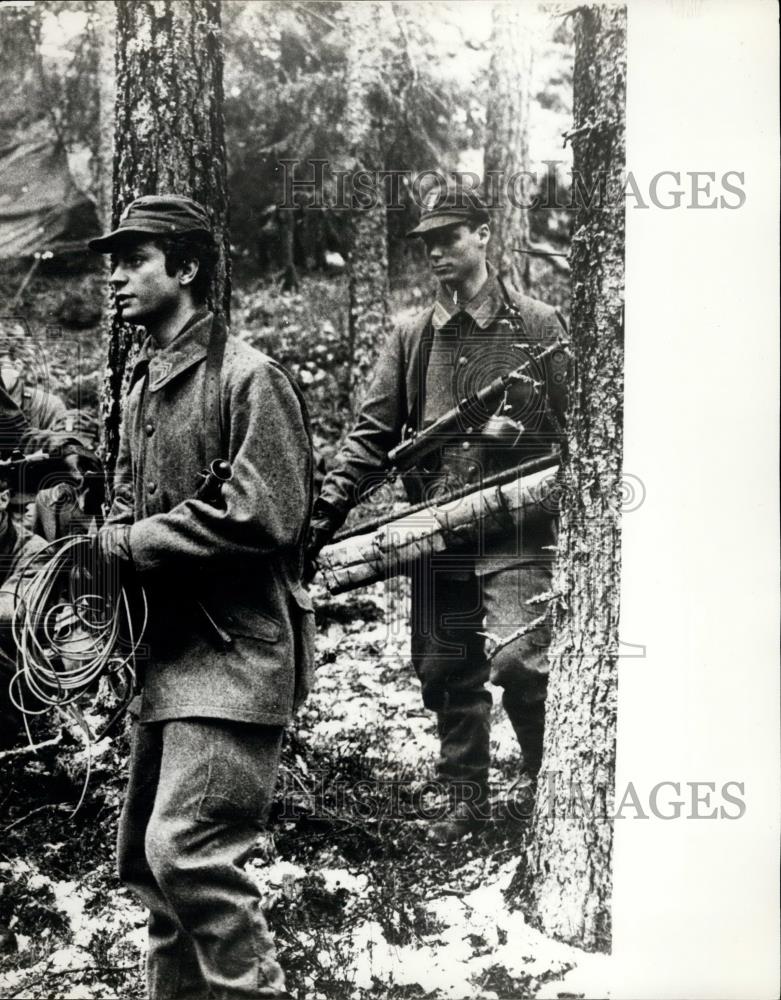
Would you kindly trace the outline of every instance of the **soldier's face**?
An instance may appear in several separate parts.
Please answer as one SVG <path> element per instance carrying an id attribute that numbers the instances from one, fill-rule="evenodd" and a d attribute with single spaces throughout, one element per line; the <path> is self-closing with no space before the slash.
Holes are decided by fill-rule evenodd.
<path id="1" fill-rule="evenodd" d="M 429 262 L 435 275 L 444 283 L 457 287 L 469 280 L 477 273 L 485 261 L 487 244 L 490 232 L 488 225 L 481 225 L 473 229 L 468 224 L 457 224 L 422 234 Z"/>
<path id="2" fill-rule="evenodd" d="M 170 276 L 166 270 L 164 253 L 152 240 L 139 240 L 118 249 L 112 257 L 112 272 L 109 280 L 123 321 L 144 326 L 174 313 L 180 301 L 183 291 L 179 273 Z"/>

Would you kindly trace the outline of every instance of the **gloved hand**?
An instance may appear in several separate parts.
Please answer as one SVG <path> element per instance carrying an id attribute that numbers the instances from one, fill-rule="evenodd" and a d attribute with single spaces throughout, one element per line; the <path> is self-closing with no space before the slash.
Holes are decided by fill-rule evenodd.
<path id="1" fill-rule="evenodd" d="M 124 524 L 109 524 L 102 526 L 94 537 L 96 553 L 104 562 L 109 563 L 115 562 L 132 564 L 132 555 L 130 547 L 130 525 Z"/>
<path id="2" fill-rule="evenodd" d="M 133 569 L 133 563 L 129 540 L 130 525 L 109 524 L 102 527 L 91 539 L 91 547 L 88 552 L 84 569 L 97 580 L 110 576 L 115 578 L 111 582 L 112 588 L 119 585 L 121 576 Z"/>
<path id="3" fill-rule="evenodd" d="M 304 559 L 304 581 L 307 585 L 315 576 L 318 568 L 316 564 L 317 557 L 324 546 L 330 543 L 334 535 L 344 522 L 346 515 L 320 496 L 315 501 L 305 546 Z"/>
<path id="4" fill-rule="evenodd" d="M 314 522 L 310 524 L 309 532 L 305 547 L 304 560 L 304 583 L 309 584 L 317 573 L 317 558 L 322 548 L 329 543 L 335 531 L 328 522 Z"/>

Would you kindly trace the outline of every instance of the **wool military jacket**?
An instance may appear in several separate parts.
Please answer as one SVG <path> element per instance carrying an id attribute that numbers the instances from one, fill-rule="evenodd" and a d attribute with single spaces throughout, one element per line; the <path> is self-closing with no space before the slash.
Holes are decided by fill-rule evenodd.
<path id="1" fill-rule="evenodd" d="M 311 498 L 311 445 L 305 415 L 286 373 L 268 357 L 229 335 L 220 372 L 219 398 L 222 455 L 208 455 L 205 425 L 212 417 L 204 411 L 207 350 L 213 317 L 204 312 L 162 351 L 147 345 L 125 405 L 110 522 L 130 524 L 129 541 L 134 567 L 147 592 L 150 613 L 140 719 L 147 722 L 188 717 L 209 717 L 271 725 L 284 725 L 308 689 L 312 660 L 313 616 L 310 598 L 301 585 L 301 554 Z M 230 461 L 234 476 L 223 488 L 224 510 L 195 498 L 199 473 L 216 457 Z"/>
<path id="2" fill-rule="evenodd" d="M 32 557 L 46 547 L 46 541 L 16 521 L 9 515 L 0 540 L 0 628 L 5 641 L 0 643 L 11 650 L 10 629 L 17 603 L 17 590 L 22 591 L 27 581 L 32 578 L 38 565 L 32 562 Z"/>
<path id="3" fill-rule="evenodd" d="M 569 362 L 564 321 L 555 309 L 506 287 L 490 267 L 488 279 L 471 302 L 459 305 L 441 288 L 435 303 L 392 331 L 375 365 L 375 375 L 355 425 L 324 482 L 315 511 L 316 520 L 329 520 L 336 527 L 388 466 L 388 454 L 410 431 L 423 429 L 464 397 L 485 387 L 491 380 L 524 364 L 527 377 L 510 389 L 493 420 L 486 420 L 480 428 L 465 428 L 456 440 L 445 444 L 416 477 L 404 477 L 410 501 L 421 498 L 421 490 L 446 492 L 479 483 L 494 474 L 550 451 L 563 438 Z M 477 572 L 488 572 L 518 563 L 548 558 L 556 539 L 556 518 L 551 512 L 520 525 L 517 538 L 487 539 L 475 549 Z"/>

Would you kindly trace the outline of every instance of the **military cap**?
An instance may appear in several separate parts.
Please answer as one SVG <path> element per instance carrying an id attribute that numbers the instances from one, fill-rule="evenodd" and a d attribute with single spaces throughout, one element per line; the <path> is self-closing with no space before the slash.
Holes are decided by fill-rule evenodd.
<path id="1" fill-rule="evenodd" d="M 490 217 L 486 206 L 475 189 L 460 182 L 450 180 L 445 184 L 436 184 L 423 199 L 419 224 L 407 233 L 407 237 L 415 237 L 434 230 L 466 222 L 487 223 Z"/>
<path id="2" fill-rule="evenodd" d="M 89 249 L 101 253 L 111 253 L 131 235 L 148 235 L 167 236 L 192 232 L 211 233 L 211 225 L 205 209 L 197 202 L 187 197 L 172 195 L 149 195 L 134 199 L 123 212 L 118 227 L 111 232 L 88 242 Z"/>

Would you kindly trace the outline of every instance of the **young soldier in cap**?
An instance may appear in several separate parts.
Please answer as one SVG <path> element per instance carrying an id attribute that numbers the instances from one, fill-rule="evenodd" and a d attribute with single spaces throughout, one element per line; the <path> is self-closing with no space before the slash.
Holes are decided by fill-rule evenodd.
<path id="1" fill-rule="evenodd" d="M 429 497 L 474 484 L 491 475 L 548 452 L 561 441 L 567 361 L 564 323 L 556 311 L 507 287 L 485 261 L 490 232 L 488 211 L 475 192 L 451 181 L 432 192 L 423 205 L 420 223 L 409 235 L 423 239 L 430 265 L 440 284 L 436 301 L 408 325 L 393 331 L 376 364 L 376 374 L 356 424 L 325 481 L 315 506 L 307 554 L 311 562 L 342 524 L 350 508 L 361 499 L 364 483 L 376 482 L 378 470 L 386 469 L 388 452 L 408 434 L 424 429 L 468 395 L 526 362 L 528 378 L 516 384 L 482 429 L 466 428 L 457 440 L 448 441 L 422 471 L 422 485 Z M 484 684 L 489 678 L 483 631 L 505 638 L 540 615 L 542 609 L 525 601 L 550 590 L 552 549 L 556 541 L 556 520 L 551 513 L 523 523 L 517 537 L 487 538 L 466 555 L 445 554 L 416 567 L 412 581 L 412 660 L 422 686 L 423 705 L 436 712 L 441 751 L 437 774 L 448 795 L 449 816 L 428 828 L 435 840 L 448 842 L 470 830 L 486 811 L 491 697 Z M 530 782 L 540 769 L 547 672 L 548 629 L 541 625 L 505 647 L 491 662 L 491 680 L 504 688 L 503 703 L 519 740 Z M 421 499 L 421 478 L 406 487 L 411 501 Z"/>
<path id="2" fill-rule="evenodd" d="M 151 195 L 132 202 L 115 231 L 90 243 L 92 250 L 112 254 L 111 284 L 123 321 L 145 327 L 149 336 L 125 405 L 113 503 L 107 523 L 96 535 L 96 554 L 121 572 L 131 568 L 147 592 L 150 614 L 143 682 L 118 843 L 119 875 L 149 909 L 148 983 L 151 1000 L 234 1000 L 288 995 L 261 910 L 258 889 L 241 868 L 268 813 L 277 773 L 282 731 L 307 689 L 313 628 L 311 604 L 301 585 L 303 545 L 310 506 L 311 446 L 304 407 L 287 374 L 268 357 L 227 335 L 205 304 L 216 254 L 206 210 L 189 198 Z M 233 475 L 216 503 L 195 497 L 201 471 L 216 458 L 229 461 Z"/>

